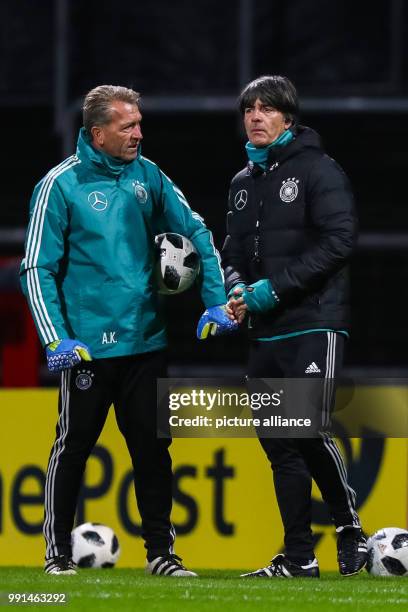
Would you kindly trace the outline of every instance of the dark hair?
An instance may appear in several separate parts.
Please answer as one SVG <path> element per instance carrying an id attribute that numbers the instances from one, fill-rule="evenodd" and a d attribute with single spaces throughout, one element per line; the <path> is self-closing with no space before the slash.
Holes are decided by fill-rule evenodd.
<path id="1" fill-rule="evenodd" d="M 240 112 L 244 114 L 246 108 L 251 107 L 255 104 L 255 101 L 259 98 L 262 103 L 273 107 L 284 114 L 286 119 L 296 123 L 299 112 L 299 105 L 297 92 L 295 86 L 287 77 L 276 75 L 271 76 L 261 76 L 247 84 L 240 94 L 238 100 Z"/>
<path id="2" fill-rule="evenodd" d="M 111 103 L 116 100 L 129 103 L 133 105 L 138 105 L 140 98 L 140 94 L 131 89 L 122 86 L 102 85 L 93 89 L 86 94 L 83 104 L 83 124 L 88 134 L 91 134 L 91 127 L 98 125 L 103 125 L 110 122 L 112 114 Z"/>

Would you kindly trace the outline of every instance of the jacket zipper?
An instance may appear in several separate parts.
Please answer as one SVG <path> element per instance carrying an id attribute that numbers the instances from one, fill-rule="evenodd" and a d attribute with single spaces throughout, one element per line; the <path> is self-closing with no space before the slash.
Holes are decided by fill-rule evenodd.
<path id="1" fill-rule="evenodd" d="M 254 254 L 253 261 L 256 263 L 260 263 L 259 247 L 260 243 L 260 236 L 259 232 L 260 222 L 260 216 L 263 203 L 262 199 L 259 203 L 258 210 L 258 218 L 256 222 L 255 234 L 254 241 Z"/>
<path id="2" fill-rule="evenodd" d="M 254 251 L 253 262 L 258 264 L 261 262 L 260 253 L 260 220 L 262 212 L 263 200 L 260 200 L 258 207 L 258 214 L 255 228 L 254 245 Z M 275 162 L 270 168 L 270 172 L 274 171 L 279 165 L 279 162 Z M 265 179 L 268 172 L 264 171 L 261 178 Z"/>

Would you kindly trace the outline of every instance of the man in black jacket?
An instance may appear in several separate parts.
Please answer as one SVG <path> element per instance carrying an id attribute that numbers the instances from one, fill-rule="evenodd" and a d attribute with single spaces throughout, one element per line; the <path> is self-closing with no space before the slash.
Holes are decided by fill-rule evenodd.
<path id="1" fill-rule="evenodd" d="M 327 424 L 334 397 L 334 381 L 342 362 L 344 342 L 348 335 L 349 315 L 349 291 L 347 263 L 356 242 L 357 222 L 350 185 L 342 169 L 323 151 L 318 134 L 311 129 L 297 124 L 298 99 L 295 87 L 285 76 L 263 76 L 249 83 L 240 94 L 239 104 L 249 142 L 246 146 L 249 161 L 247 167 L 233 178 L 229 194 L 228 233 L 223 250 L 223 262 L 230 301 L 228 307 L 229 315 L 240 323 L 248 314 L 250 341 L 248 378 L 322 378 L 322 391 L 319 401 L 323 425 Z M 339 570 L 342 575 L 355 575 L 365 566 L 367 557 L 366 543 L 355 507 L 355 491 L 348 485 L 345 465 L 336 444 L 328 434 L 322 432 L 318 437 L 289 439 L 259 438 L 272 467 L 276 494 L 285 532 L 285 554 L 277 555 L 267 567 L 245 575 L 258 577 L 291 576 L 319 577 L 319 567 L 314 555 L 311 527 L 311 479 L 315 480 L 329 509 L 336 528 Z"/>

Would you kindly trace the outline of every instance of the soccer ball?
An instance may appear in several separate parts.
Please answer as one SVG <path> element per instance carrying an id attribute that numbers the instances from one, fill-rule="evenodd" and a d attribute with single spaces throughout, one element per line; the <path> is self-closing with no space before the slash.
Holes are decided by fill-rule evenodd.
<path id="1" fill-rule="evenodd" d="M 384 528 L 379 530 L 370 537 L 367 542 L 368 556 L 367 569 L 372 575 L 379 576 L 408 576 L 408 531 L 400 528 Z"/>
<path id="2" fill-rule="evenodd" d="M 118 560 L 120 554 L 120 550 L 118 538 L 110 527 L 97 523 L 88 522 L 77 527 L 71 532 L 72 555 L 73 561 L 81 568 L 112 568 Z"/>
<path id="3" fill-rule="evenodd" d="M 156 272 L 159 288 L 159 293 L 167 295 L 180 293 L 188 289 L 193 283 L 199 272 L 200 266 L 200 260 L 199 255 L 190 240 L 183 236 L 175 233 L 163 233 L 155 237 L 155 244 L 158 250 L 159 258 L 157 263 Z"/>

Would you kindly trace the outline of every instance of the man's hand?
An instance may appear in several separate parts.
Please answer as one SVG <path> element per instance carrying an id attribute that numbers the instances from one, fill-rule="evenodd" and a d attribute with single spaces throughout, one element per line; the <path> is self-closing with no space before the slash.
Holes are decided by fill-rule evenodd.
<path id="1" fill-rule="evenodd" d="M 68 369 L 76 365 L 82 360 L 87 361 L 91 361 L 91 357 L 89 349 L 86 345 L 79 341 L 74 339 L 61 339 L 53 342 L 46 347 L 46 352 L 48 369 L 52 372 L 59 372 L 63 370 Z"/>
<path id="2" fill-rule="evenodd" d="M 279 303 L 279 299 L 270 282 L 268 279 L 262 279 L 252 284 L 247 286 L 242 289 L 241 287 L 235 291 L 236 295 L 240 291 L 240 297 L 235 297 L 233 295 L 228 304 L 238 321 L 240 316 L 244 317 L 246 308 L 249 312 L 262 313 L 272 309 Z"/>
<path id="3" fill-rule="evenodd" d="M 226 310 L 228 315 L 231 320 L 235 320 L 239 324 L 241 324 L 245 317 L 248 308 L 241 298 L 243 291 L 246 287 L 244 283 L 238 283 L 229 291 L 228 296 L 229 300 L 226 306 Z"/>
<path id="4" fill-rule="evenodd" d="M 209 334 L 213 336 L 229 333 L 238 330 L 238 323 L 230 318 L 227 313 L 227 307 L 224 305 L 217 305 L 209 308 L 205 310 L 198 323 L 197 330 L 197 339 L 206 339 Z"/>

